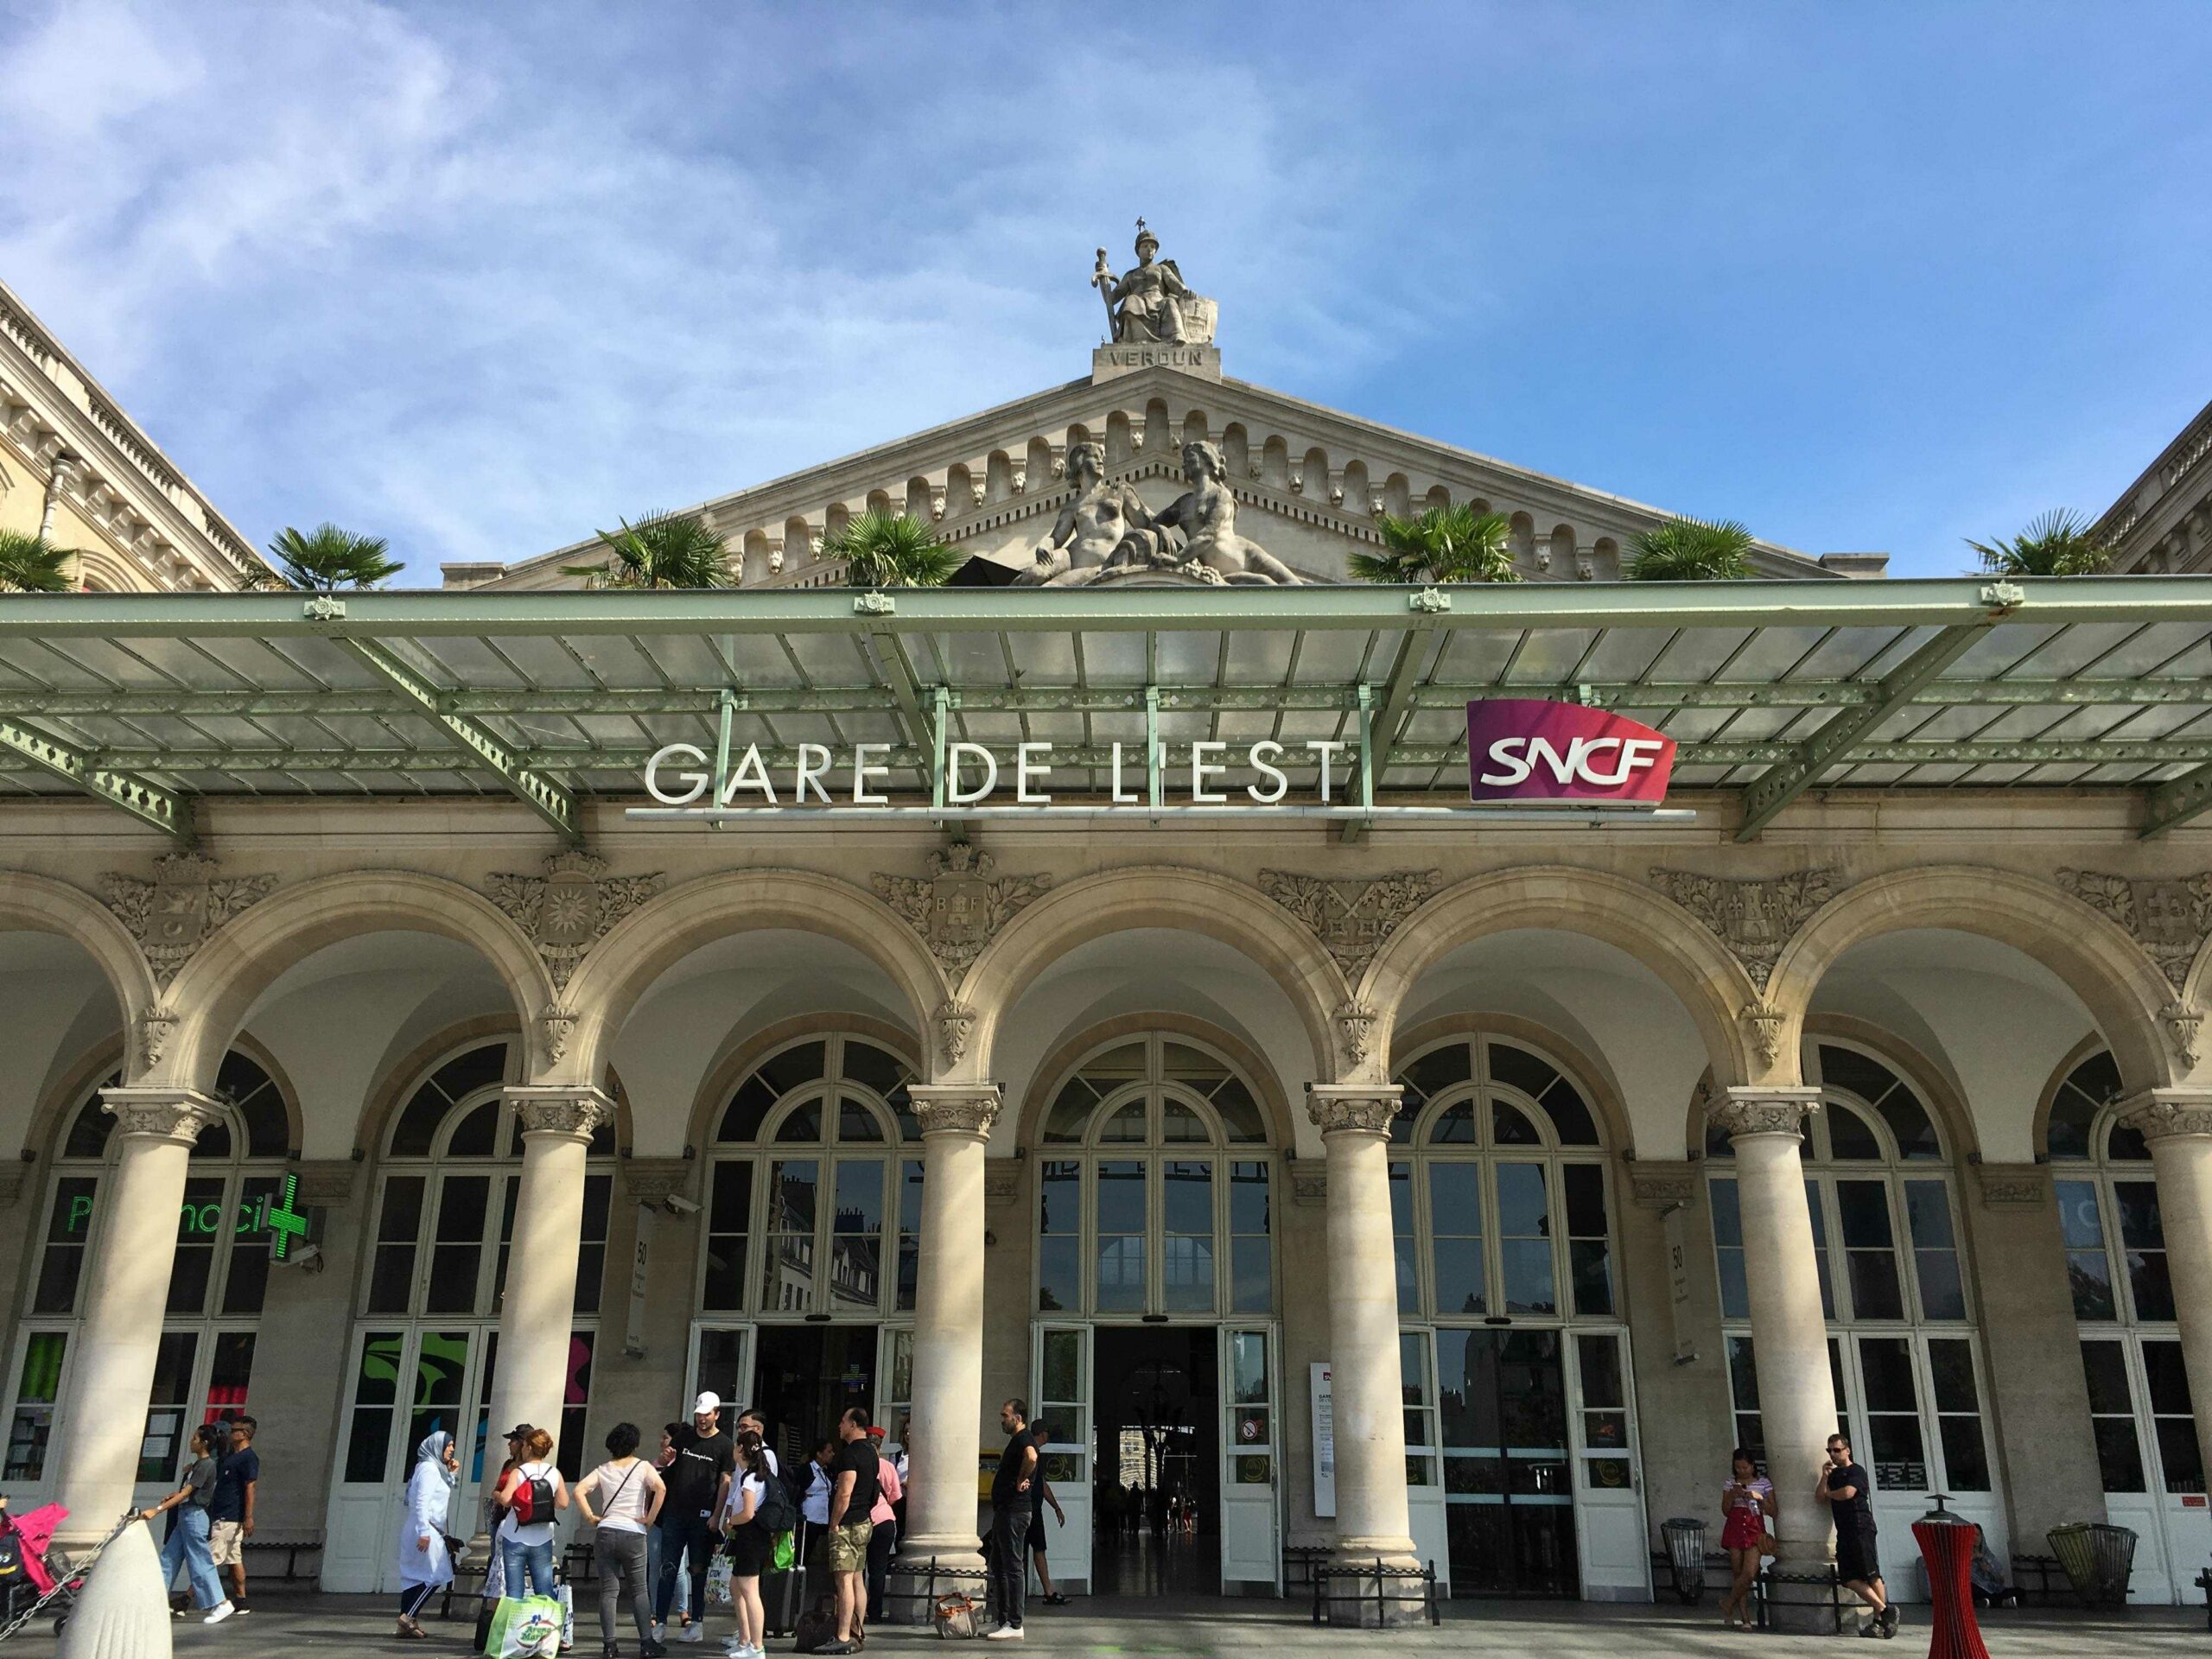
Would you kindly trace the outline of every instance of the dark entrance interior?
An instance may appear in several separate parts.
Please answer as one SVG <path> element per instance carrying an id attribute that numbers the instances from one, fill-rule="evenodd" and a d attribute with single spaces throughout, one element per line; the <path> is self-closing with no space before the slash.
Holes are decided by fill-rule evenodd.
<path id="1" fill-rule="evenodd" d="M 1092 1591 L 1098 1595 L 1215 1594 L 1220 1586 L 1217 1332 L 1211 1327 L 1095 1327 L 1094 1331 L 1096 1446 Z"/>
<path id="2" fill-rule="evenodd" d="M 1579 1592 L 1561 1338 L 1557 1330 L 1474 1329 L 1437 1331 L 1449 1549 L 1454 1595 L 1573 1597 Z"/>
<path id="3" fill-rule="evenodd" d="M 849 1406 L 870 1406 L 874 1397 L 879 1331 L 874 1325 L 805 1325 L 760 1326 L 753 1400 L 765 1414 L 780 1467 L 798 1468 L 819 1440 L 834 1433 L 836 1420 Z"/>

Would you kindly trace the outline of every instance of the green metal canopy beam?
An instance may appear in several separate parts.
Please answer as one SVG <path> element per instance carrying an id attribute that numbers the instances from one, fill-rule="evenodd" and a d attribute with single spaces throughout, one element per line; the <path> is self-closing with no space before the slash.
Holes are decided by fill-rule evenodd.
<path id="1" fill-rule="evenodd" d="M 348 639 L 344 642 L 357 658 L 395 687 L 419 712 L 433 720 L 473 757 L 471 764 L 493 770 L 509 791 L 569 841 L 579 843 L 583 840 L 582 817 L 575 797 L 565 788 L 537 772 L 526 760 L 476 720 L 447 711 L 440 706 L 440 690 L 389 649 L 373 639 Z"/>
<path id="2" fill-rule="evenodd" d="M 1908 705 L 1911 695 L 1936 678 L 1980 639 L 1996 618 L 1993 616 L 1978 624 L 1945 627 L 1878 681 L 1878 693 L 1873 702 L 1834 715 L 1787 760 L 1772 766 L 1743 791 L 1743 817 L 1734 838 L 1740 843 L 1756 839 L 1764 827 L 1815 783 L 1824 770 L 1850 757 L 1857 742 L 1880 722 Z"/>
<path id="3" fill-rule="evenodd" d="M 2141 838 L 2152 839 L 2212 810 L 2212 765 L 2205 765 L 2149 791 Z M 2177 759 L 2195 759 L 2194 755 L 2174 757 Z"/>
<path id="4" fill-rule="evenodd" d="M 1419 665 L 1429 651 L 1440 617 L 1449 613 L 1426 611 L 1406 634 L 1384 688 L 1380 708 L 1370 715 L 1362 702 L 1363 747 L 1371 746 L 1371 753 L 1361 755 L 1362 775 L 1372 787 L 1380 785 L 1387 772 L 1398 732 L 1413 713 L 1414 695 L 1421 678 Z M 1371 825 L 1365 820 L 1346 819 L 1338 825 L 1338 838 L 1345 844 L 1357 844 Z M 1362 688 L 1354 687 L 1355 697 Z"/>
<path id="5" fill-rule="evenodd" d="M 922 753 L 925 758 L 922 766 L 925 787 L 935 787 L 937 748 L 931 716 L 924 711 L 920 690 L 909 671 L 898 638 L 885 627 L 871 626 L 868 636 L 869 652 L 889 689 L 896 709 L 896 719 L 908 747 Z M 875 690 L 874 707 L 880 708 L 882 692 Z"/>
<path id="6" fill-rule="evenodd" d="M 65 742 L 13 720 L 0 718 L 0 751 L 33 766 L 62 778 L 92 797 L 114 805 L 188 845 L 194 840 L 194 815 L 190 798 L 107 762 L 103 756 Z"/>

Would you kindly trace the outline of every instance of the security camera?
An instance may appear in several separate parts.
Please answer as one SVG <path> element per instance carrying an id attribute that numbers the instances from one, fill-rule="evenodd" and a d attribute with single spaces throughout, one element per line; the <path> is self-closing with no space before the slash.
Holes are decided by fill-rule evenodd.
<path id="1" fill-rule="evenodd" d="M 322 1253 L 315 1243 L 309 1243 L 302 1245 L 291 1252 L 279 1264 L 310 1274 L 318 1274 L 323 1271 L 326 1265 Z"/>
<path id="2" fill-rule="evenodd" d="M 683 1217 L 695 1216 L 700 1212 L 702 1206 L 698 1202 L 681 1194 L 671 1192 L 664 1198 L 664 1204 L 666 1210 L 672 1214 Z"/>

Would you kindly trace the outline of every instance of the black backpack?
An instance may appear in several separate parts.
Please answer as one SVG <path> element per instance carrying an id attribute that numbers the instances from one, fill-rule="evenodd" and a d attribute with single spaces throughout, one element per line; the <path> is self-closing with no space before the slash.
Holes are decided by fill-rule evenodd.
<path id="1" fill-rule="evenodd" d="M 761 1491 L 757 1502 L 753 1521 L 769 1535 L 794 1531 L 798 1522 L 798 1511 L 788 1486 L 777 1474 L 770 1473 L 763 1477 Z"/>

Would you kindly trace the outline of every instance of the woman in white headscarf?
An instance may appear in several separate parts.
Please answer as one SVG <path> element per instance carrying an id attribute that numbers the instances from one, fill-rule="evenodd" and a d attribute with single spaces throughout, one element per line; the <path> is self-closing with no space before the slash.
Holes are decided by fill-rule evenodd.
<path id="1" fill-rule="evenodd" d="M 396 1543 L 399 1579 L 404 1587 L 400 1596 L 397 1637 L 407 1639 L 427 1639 L 428 1634 L 416 1617 L 434 1592 L 452 1581 L 454 1573 L 444 1536 L 450 1497 L 459 1478 L 458 1452 L 450 1433 L 440 1429 L 426 1436 L 417 1446 Z"/>

